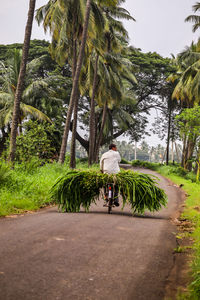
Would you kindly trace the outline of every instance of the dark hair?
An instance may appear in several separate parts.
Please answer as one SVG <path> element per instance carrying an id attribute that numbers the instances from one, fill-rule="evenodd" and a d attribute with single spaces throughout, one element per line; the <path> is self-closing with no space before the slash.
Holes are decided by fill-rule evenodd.
<path id="1" fill-rule="evenodd" d="M 113 149 L 111 148 L 116 148 L 116 144 L 110 144 L 109 146 L 109 150 Z"/>

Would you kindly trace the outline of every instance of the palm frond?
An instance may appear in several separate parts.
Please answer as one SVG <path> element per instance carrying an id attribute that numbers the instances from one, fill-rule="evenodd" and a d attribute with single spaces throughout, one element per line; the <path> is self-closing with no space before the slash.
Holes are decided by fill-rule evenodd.
<path id="1" fill-rule="evenodd" d="M 47 121 L 51 123 L 53 122 L 49 119 L 49 117 L 47 116 L 42 112 L 36 108 L 32 106 L 22 103 L 21 102 L 20 108 L 22 112 L 23 112 L 25 116 L 29 115 L 39 120 L 43 121 Z"/>

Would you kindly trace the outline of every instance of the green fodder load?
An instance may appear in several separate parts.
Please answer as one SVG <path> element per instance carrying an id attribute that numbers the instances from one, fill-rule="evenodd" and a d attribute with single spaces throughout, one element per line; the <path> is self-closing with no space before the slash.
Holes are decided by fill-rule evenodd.
<path id="1" fill-rule="evenodd" d="M 158 211 L 161 207 L 166 205 L 167 200 L 165 192 L 157 186 L 156 176 L 129 171 L 122 171 L 117 174 L 105 174 L 95 171 L 80 171 L 77 170 L 73 171 L 69 171 L 57 181 L 51 190 L 51 197 L 58 203 L 60 210 L 68 212 L 79 212 L 81 207 L 84 207 L 87 212 L 92 203 L 96 203 L 99 197 L 101 189 L 108 183 L 113 183 L 118 185 L 119 189 L 119 193 L 122 197 L 123 201 L 123 208 L 126 204 L 130 204 L 133 212 L 143 213 L 146 209 L 150 211 Z"/>

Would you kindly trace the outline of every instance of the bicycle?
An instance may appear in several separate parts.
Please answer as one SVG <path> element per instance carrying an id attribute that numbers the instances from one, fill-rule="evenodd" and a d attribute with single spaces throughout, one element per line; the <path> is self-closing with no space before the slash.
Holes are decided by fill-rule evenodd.
<path id="1" fill-rule="evenodd" d="M 105 188 L 104 191 L 104 196 L 106 200 L 107 198 L 107 205 L 103 205 L 106 206 L 108 207 L 108 214 L 110 214 L 112 210 L 112 207 L 114 207 L 114 184 L 112 183 L 108 183 Z"/>

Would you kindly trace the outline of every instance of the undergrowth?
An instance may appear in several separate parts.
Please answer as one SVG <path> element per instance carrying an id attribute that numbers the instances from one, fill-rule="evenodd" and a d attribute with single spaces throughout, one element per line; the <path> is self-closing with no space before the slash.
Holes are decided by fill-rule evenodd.
<path id="1" fill-rule="evenodd" d="M 181 167 L 179 164 L 175 163 L 176 164 L 169 163 L 169 165 L 165 165 L 163 164 L 150 162 L 137 160 L 135 160 L 131 163 L 133 167 L 140 167 L 149 169 L 160 172 L 161 171 L 163 175 L 167 176 L 171 174 L 175 174 L 179 176 L 192 181 L 192 182 L 196 182 L 196 176 L 194 172 L 190 172 Z"/>
<path id="2" fill-rule="evenodd" d="M 200 185 L 189 180 L 173 174 L 166 176 L 169 178 L 175 183 L 179 185 L 182 184 L 184 189 L 188 196 L 186 200 L 186 206 L 182 214 L 181 218 L 185 219 L 191 222 L 195 229 L 190 235 L 194 242 L 192 246 L 193 254 L 192 259 L 190 263 L 191 271 L 191 282 L 188 287 L 188 292 L 180 294 L 178 297 L 179 300 L 200 300 Z M 161 167 L 160 173 L 163 174 Z"/>
<path id="3" fill-rule="evenodd" d="M 30 163 L 22 164 L 16 164 L 14 170 L 11 169 L 9 165 L 4 162 L 0 162 L 0 216 L 6 216 L 6 215 L 22 213 L 29 210 L 36 210 L 52 203 L 49 192 L 51 188 L 57 179 L 68 171 L 69 171 L 68 163 L 63 164 L 65 165 L 60 165 L 56 163 L 48 164 L 41 166 L 41 161 L 39 165 L 38 161 L 31 161 Z M 88 169 L 87 164 L 82 163 L 78 162 L 77 168 L 84 169 Z M 93 169 L 97 168 L 97 166 L 93 166 Z"/>
<path id="4" fill-rule="evenodd" d="M 138 167 L 147 168 L 153 170 L 157 170 L 157 169 L 160 165 L 161 164 L 150 162 L 138 160 L 133 160 L 135 161 L 131 161 L 133 162 L 131 163 L 133 167 Z"/>

